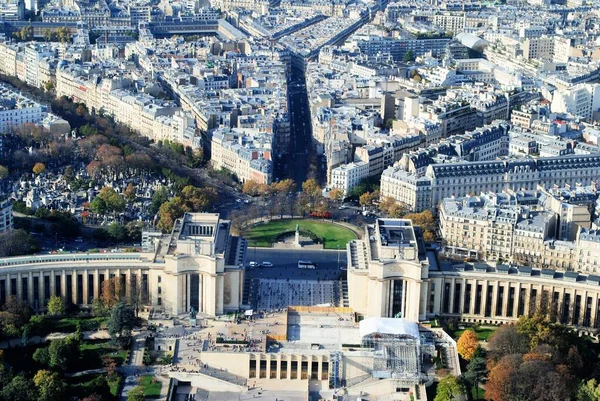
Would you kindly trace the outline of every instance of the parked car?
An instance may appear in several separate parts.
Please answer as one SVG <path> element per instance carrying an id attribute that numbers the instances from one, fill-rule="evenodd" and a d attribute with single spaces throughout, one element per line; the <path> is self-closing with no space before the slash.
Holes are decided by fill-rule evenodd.
<path id="1" fill-rule="evenodd" d="M 265 261 L 261 263 L 261 266 L 264 267 L 273 267 L 273 264 L 271 262 Z"/>
<path id="2" fill-rule="evenodd" d="M 250 261 L 252 262 L 249 262 L 249 267 L 258 267 L 259 265 L 259 263 L 254 261 Z"/>

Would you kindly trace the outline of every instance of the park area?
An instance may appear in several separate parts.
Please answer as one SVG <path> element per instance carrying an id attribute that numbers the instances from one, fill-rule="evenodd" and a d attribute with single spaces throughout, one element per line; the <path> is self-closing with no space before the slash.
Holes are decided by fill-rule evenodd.
<path id="1" fill-rule="evenodd" d="M 286 219 L 282 220 L 272 220 L 266 223 L 256 225 L 249 230 L 245 235 L 251 246 L 266 247 L 271 246 L 281 234 L 288 232 L 292 235 L 298 223 L 301 232 L 309 232 L 320 239 L 325 249 L 331 249 L 344 248 L 349 241 L 357 238 L 356 234 L 351 230 L 340 225 L 334 224 L 328 221 L 323 221 L 299 219 Z"/>

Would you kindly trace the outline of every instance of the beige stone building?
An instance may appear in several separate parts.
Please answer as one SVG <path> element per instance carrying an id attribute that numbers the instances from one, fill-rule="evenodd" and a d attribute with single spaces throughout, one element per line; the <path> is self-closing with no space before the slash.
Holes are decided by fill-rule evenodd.
<path id="1" fill-rule="evenodd" d="M 212 316 L 239 310 L 242 302 L 244 275 L 244 261 L 247 244 L 243 238 L 230 235 L 230 222 L 220 219 L 218 214 L 202 213 L 187 213 L 183 218 L 177 220 L 171 234 L 144 233 L 142 253 L 79 254 L 25 256 L 0 260 L 0 305 L 10 296 L 15 296 L 28 302 L 34 309 L 43 310 L 49 298 L 53 295 L 63 296 L 68 303 L 86 306 L 101 295 L 103 281 L 119 276 L 127 292 L 132 284 L 140 287 L 143 303 L 147 308 L 173 315 L 187 313 L 193 306 L 201 315 Z"/>

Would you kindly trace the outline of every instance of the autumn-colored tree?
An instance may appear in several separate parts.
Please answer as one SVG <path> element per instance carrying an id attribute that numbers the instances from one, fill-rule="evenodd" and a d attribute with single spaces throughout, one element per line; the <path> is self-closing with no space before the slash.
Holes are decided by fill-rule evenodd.
<path id="1" fill-rule="evenodd" d="M 373 193 L 369 192 L 366 192 L 359 196 L 359 204 L 362 206 L 367 206 L 371 204 L 376 198 L 374 198 Z"/>
<path id="2" fill-rule="evenodd" d="M 329 193 L 329 198 L 335 201 L 339 202 L 343 200 L 344 196 L 344 192 L 338 188 L 333 188 Z"/>
<path id="3" fill-rule="evenodd" d="M 521 355 L 516 354 L 514 355 L 508 355 L 504 357 L 496 364 L 491 368 L 486 385 L 486 392 L 485 396 L 486 400 L 497 401 L 501 401 L 509 399 L 508 396 L 511 392 L 511 378 L 516 372 L 521 362 Z"/>
<path id="4" fill-rule="evenodd" d="M 302 184 L 302 191 L 308 195 L 312 197 L 317 197 L 321 195 L 322 191 L 321 187 L 320 187 L 315 179 L 311 178 L 307 180 Z"/>
<path id="5" fill-rule="evenodd" d="M 242 188 L 242 192 L 250 196 L 258 196 L 260 188 L 259 183 L 253 180 L 248 180 L 246 181 L 245 181 Z"/>
<path id="6" fill-rule="evenodd" d="M 461 335 L 457 342 L 457 350 L 460 356 L 465 360 L 470 361 L 473 357 L 478 346 L 478 342 L 476 334 L 473 330 L 467 329 Z"/>
<path id="7" fill-rule="evenodd" d="M 271 188 L 272 192 L 279 193 L 288 194 L 294 191 L 295 191 L 296 186 L 294 181 L 290 179 L 285 179 L 271 184 Z"/>
<path id="8" fill-rule="evenodd" d="M 413 224 L 420 227 L 425 231 L 428 230 L 433 232 L 436 228 L 436 223 L 433 214 L 430 210 L 426 210 L 419 213 L 410 213 L 404 216 L 404 218 L 412 220 Z"/>
<path id="9" fill-rule="evenodd" d="M 3 180 L 7 178 L 9 174 L 9 169 L 4 166 L 0 165 L 0 180 Z"/>
<path id="10" fill-rule="evenodd" d="M 135 201 L 136 197 L 136 190 L 132 183 L 129 183 L 124 191 L 124 195 L 126 199 L 130 202 L 131 202 Z"/>
<path id="11" fill-rule="evenodd" d="M 46 171 L 46 167 L 44 163 L 39 162 L 34 165 L 32 170 L 34 174 L 38 175 L 43 173 Z"/>
<path id="12" fill-rule="evenodd" d="M 120 277 L 114 277 L 107 280 L 102 281 L 102 289 L 101 298 L 106 309 L 111 309 L 115 305 L 124 297 L 125 289 L 122 284 Z"/>

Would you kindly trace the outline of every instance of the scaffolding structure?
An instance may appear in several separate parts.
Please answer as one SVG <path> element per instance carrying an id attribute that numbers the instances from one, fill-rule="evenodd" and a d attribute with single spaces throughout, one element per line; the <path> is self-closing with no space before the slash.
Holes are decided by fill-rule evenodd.
<path id="1" fill-rule="evenodd" d="M 362 341 L 363 348 L 372 349 L 373 357 L 372 376 L 376 378 L 391 378 L 398 379 L 409 382 L 419 382 L 420 374 L 420 347 L 418 339 L 406 334 L 395 334 L 373 333 L 363 337 Z"/>

